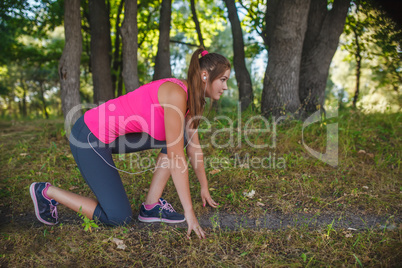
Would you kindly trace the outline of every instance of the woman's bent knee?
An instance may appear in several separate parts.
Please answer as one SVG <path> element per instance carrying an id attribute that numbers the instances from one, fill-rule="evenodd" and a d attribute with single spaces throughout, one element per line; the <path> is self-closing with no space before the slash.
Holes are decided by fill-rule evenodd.
<path id="1" fill-rule="evenodd" d="M 130 223 L 132 219 L 132 214 L 131 207 L 127 207 L 127 209 L 119 211 L 106 211 L 101 208 L 99 204 L 94 213 L 94 219 L 96 219 L 100 222 L 106 225 L 111 226 L 120 226 L 125 225 Z"/>
<path id="2" fill-rule="evenodd" d="M 130 215 L 128 216 L 122 217 L 112 218 L 109 220 L 108 225 L 115 226 L 122 226 L 126 225 L 130 223 L 132 219 L 132 215 Z"/>

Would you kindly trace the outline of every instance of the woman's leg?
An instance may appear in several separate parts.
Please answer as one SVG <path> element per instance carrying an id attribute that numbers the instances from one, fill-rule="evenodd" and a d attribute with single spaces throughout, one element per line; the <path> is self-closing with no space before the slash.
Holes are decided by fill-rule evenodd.
<path id="1" fill-rule="evenodd" d="M 170 204 L 166 200 L 160 199 L 167 182 L 170 176 L 170 171 L 168 167 L 166 144 L 166 141 L 159 141 L 154 139 L 149 135 L 145 133 L 130 133 L 116 139 L 110 146 L 112 153 L 120 153 L 118 154 L 136 152 L 144 150 L 162 148 L 161 153 L 158 155 L 156 167 L 160 167 L 155 170 L 146 202 L 141 205 L 138 219 L 143 222 L 160 222 L 177 223 L 185 221 L 184 216 L 176 212 Z"/>
<path id="2" fill-rule="evenodd" d="M 170 176 L 170 172 L 168 167 L 166 164 L 168 160 L 167 156 L 168 155 L 163 153 L 159 153 L 157 160 L 157 168 L 154 172 L 149 191 L 148 192 L 145 203 L 147 205 L 153 204 L 158 202 L 159 199 L 162 195 L 164 189 Z"/>
<path id="3" fill-rule="evenodd" d="M 113 154 L 117 154 L 132 153 L 152 149 L 162 149 L 157 158 L 156 165 L 157 168 L 154 173 L 148 193 L 146 199 L 145 204 L 153 204 L 159 202 L 159 199 L 162 195 L 163 191 L 170 176 L 170 172 L 167 165 L 168 161 L 166 151 L 166 142 L 157 140 L 152 138 L 149 134 L 145 133 L 131 133 L 119 137 L 112 143 L 110 145 Z"/>
<path id="4" fill-rule="evenodd" d="M 87 197 L 81 196 L 77 194 L 64 190 L 54 186 L 50 186 L 47 191 L 47 196 L 61 204 L 62 204 L 76 212 L 80 212 L 87 217 L 91 219 L 93 218 L 94 212 L 98 205 L 98 201 L 94 199 Z"/>
<path id="5" fill-rule="evenodd" d="M 166 141 L 161 141 L 154 139 L 149 135 L 145 133 L 131 133 L 120 137 L 115 140 L 111 145 L 112 153 L 117 154 L 138 152 L 144 150 L 153 149 L 157 149 L 162 148 L 162 149 L 157 158 L 156 165 L 157 169 L 155 170 L 147 196 L 145 202 L 146 205 L 157 203 L 162 195 L 164 189 L 170 177 L 170 172 L 168 166 L 167 167 L 168 162 L 166 145 Z M 184 145 L 187 144 L 187 138 L 184 134 Z"/>
<path id="6" fill-rule="evenodd" d="M 56 201 L 71 208 L 75 211 L 81 207 L 83 212 L 87 217 L 92 219 L 97 218 L 102 222 L 109 225 L 120 225 L 130 222 L 132 215 L 131 206 L 118 172 L 114 167 L 111 150 L 108 145 L 102 143 L 92 134 L 84 122 L 82 117 L 77 122 L 72 131 L 75 139 L 70 138 L 70 143 L 71 151 L 83 177 L 95 195 L 97 200 L 81 196 L 59 189 L 51 187 L 48 191 Z"/>

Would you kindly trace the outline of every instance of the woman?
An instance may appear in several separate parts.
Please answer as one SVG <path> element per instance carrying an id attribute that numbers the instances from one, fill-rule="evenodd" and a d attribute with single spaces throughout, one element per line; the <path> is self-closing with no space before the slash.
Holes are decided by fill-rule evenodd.
<path id="1" fill-rule="evenodd" d="M 230 63 L 224 56 L 199 48 L 193 53 L 188 71 L 187 82 L 172 78 L 154 81 L 120 97 L 109 101 L 87 112 L 75 123 L 70 136 L 70 148 L 82 175 L 95 195 L 97 200 L 81 196 L 61 189 L 44 182 L 31 184 L 30 191 L 38 220 L 49 225 L 57 224 L 57 205 L 62 204 L 92 219 L 96 219 L 107 225 L 120 225 L 129 223 L 132 216 L 131 207 L 118 172 L 112 160 L 112 153 L 127 153 L 156 148 L 162 148 L 157 160 L 157 166 L 145 201 L 141 206 L 139 220 L 145 222 L 162 221 L 172 223 L 187 221 L 188 227 L 188 238 L 193 230 L 199 238 L 205 238 L 205 234 L 200 226 L 194 213 L 190 194 L 187 164 L 184 153 L 184 147 L 201 185 L 201 196 L 204 207 L 206 203 L 215 208 L 217 204 L 210 196 L 197 130 L 207 97 L 217 101 L 227 87 L 227 83 L 230 73 Z M 169 203 L 161 198 L 162 192 L 171 174 L 184 210 L 184 215 L 177 213 Z M 190 142 L 185 146 L 185 132 Z"/>

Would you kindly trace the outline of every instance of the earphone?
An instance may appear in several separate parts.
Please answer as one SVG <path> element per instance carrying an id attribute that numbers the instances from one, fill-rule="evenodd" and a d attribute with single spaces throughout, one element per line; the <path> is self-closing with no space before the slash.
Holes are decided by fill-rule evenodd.
<path id="1" fill-rule="evenodd" d="M 153 168 L 148 169 L 138 172 L 129 172 L 118 168 L 109 163 L 99 152 L 95 150 L 90 141 L 89 138 L 92 133 L 93 132 L 89 132 L 87 136 L 87 141 L 90 146 L 95 153 L 109 166 L 114 169 L 118 171 L 133 175 L 139 174 L 143 173 L 147 171 L 154 170 L 154 173 L 157 168 L 162 168 L 167 167 L 165 163 L 165 165 L 157 166 Z M 195 132 L 192 135 L 185 146 L 184 147 L 185 150 L 188 145 L 189 145 L 194 135 L 198 132 L 198 127 Z"/>
<path id="2" fill-rule="evenodd" d="M 206 93 L 207 83 L 205 84 L 204 95 L 204 101 L 206 97 Z M 208 77 L 204 76 L 204 80 L 208 79 L 206 78 Z"/>

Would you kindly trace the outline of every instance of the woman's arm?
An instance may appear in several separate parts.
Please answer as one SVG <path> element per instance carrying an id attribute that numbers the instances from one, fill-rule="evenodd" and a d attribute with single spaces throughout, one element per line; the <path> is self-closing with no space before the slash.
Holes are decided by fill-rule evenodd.
<path id="1" fill-rule="evenodd" d="M 198 133 L 195 129 L 190 128 L 191 119 L 188 115 L 186 118 L 186 131 L 188 140 L 187 153 L 191 164 L 199 181 L 201 188 L 201 196 L 204 207 L 207 201 L 211 207 L 216 208 L 218 204 L 211 198 L 209 191 L 207 178 L 206 174 L 202 149 L 200 145 Z"/>
<path id="2" fill-rule="evenodd" d="M 184 210 L 184 212 L 188 225 L 188 237 L 193 229 L 199 238 L 205 238 L 205 234 L 199 225 L 197 218 L 195 216 L 192 204 L 189 185 L 188 169 L 184 152 L 184 139 L 183 135 L 184 131 L 184 115 L 186 108 L 186 94 L 181 87 L 173 83 L 163 83 L 159 91 L 158 98 L 160 103 L 164 109 L 164 118 L 166 133 L 167 155 L 169 162 L 169 167 L 175 187 L 177 191 Z"/>

